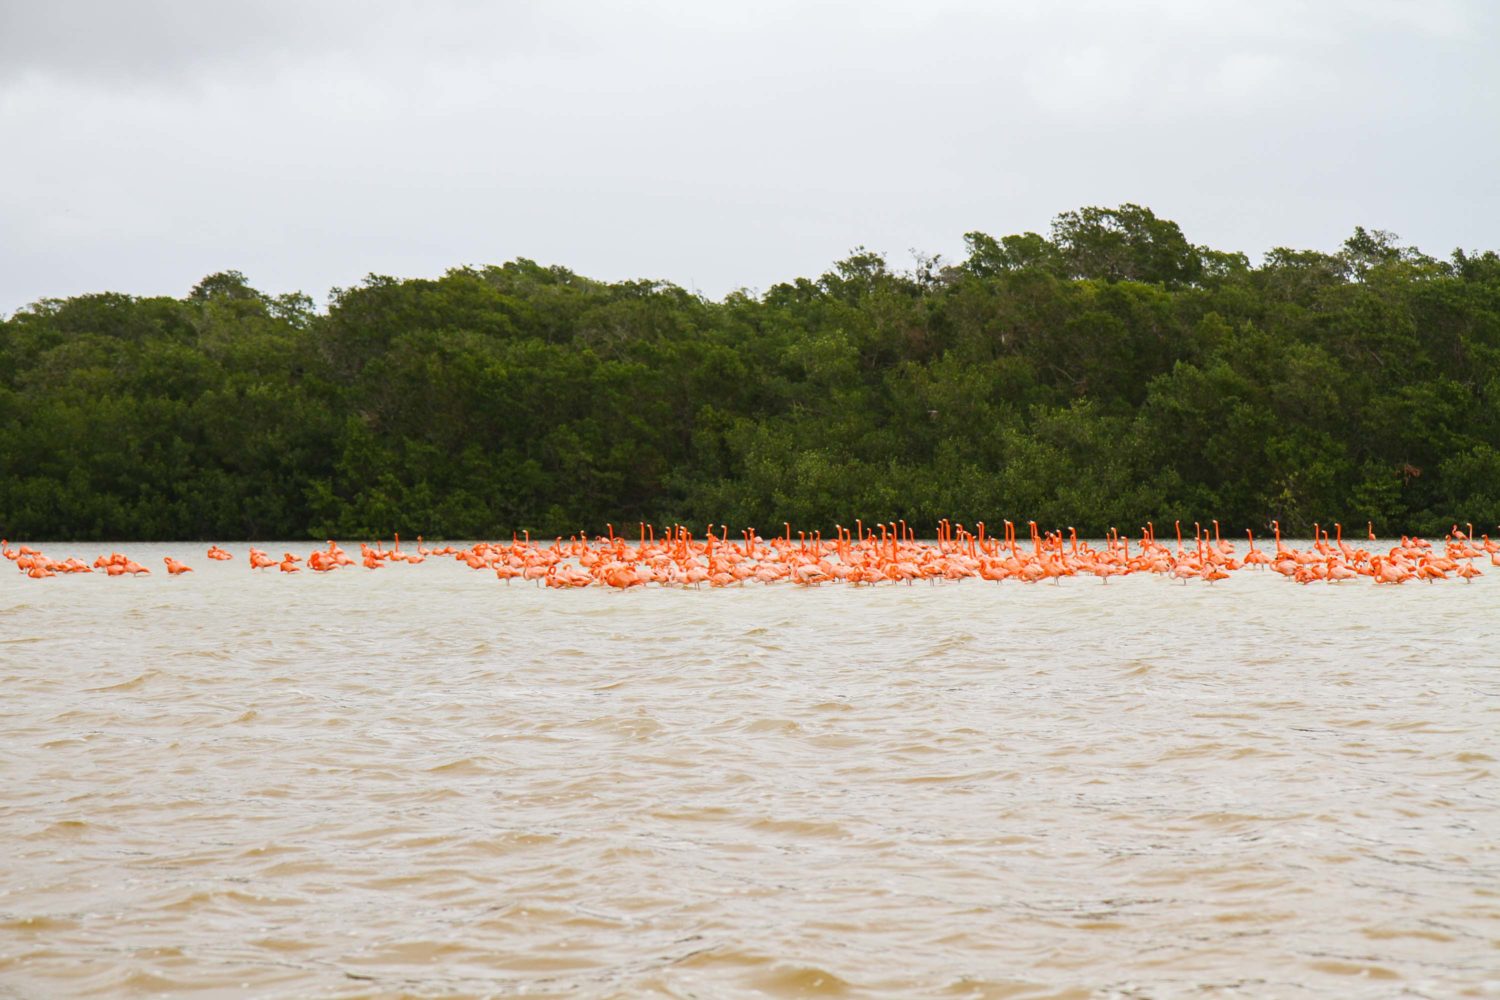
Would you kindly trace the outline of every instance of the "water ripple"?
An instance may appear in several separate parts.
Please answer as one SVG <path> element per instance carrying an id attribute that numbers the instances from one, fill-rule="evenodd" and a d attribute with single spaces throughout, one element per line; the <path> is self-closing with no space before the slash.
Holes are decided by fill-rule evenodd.
<path id="1" fill-rule="evenodd" d="M 965 586 L 556 594 L 432 560 L 365 579 L 257 578 L 237 563 L 201 565 L 190 589 L 161 578 L 45 586 L 0 575 L 0 777 L 0 827 L 0 996 L 262 996 L 1255 997 L 1492 996 L 1500 931 L 1499 677 L 1491 649 L 1500 578 L 1458 588 L 1309 590 L 1249 572 L 1212 591 L 1133 578 L 1036 588 Z M 183 548 L 135 546 L 143 563 Z"/>

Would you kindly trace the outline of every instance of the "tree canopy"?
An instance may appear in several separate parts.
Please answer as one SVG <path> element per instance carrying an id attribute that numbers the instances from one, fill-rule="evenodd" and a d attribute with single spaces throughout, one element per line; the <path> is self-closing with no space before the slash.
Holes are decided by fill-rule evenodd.
<path id="1" fill-rule="evenodd" d="M 549 536 L 636 522 L 824 527 L 851 522 L 1031 519 L 1095 534 L 1178 518 L 1260 528 L 1273 518 L 1295 532 L 1338 521 L 1406 533 L 1500 520 L 1500 259 L 1493 251 L 1459 251 L 1440 261 L 1380 230 L 1357 229 L 1336 254 L 1277 247 L 1255 268 L 1243 254 L 1192 245 L 1177 225 L 1136 204 L 1061 213 L 1048 234 L 966 235 L 967 259 L 897 272 L 881 254 L 859 249 L 821 275 L 710 301 L 663 281 L 600 282 L 525 259 L 420 280 L 373 276 L 333 295 L 322 313 L 304 296 L 263 294 L 234 270 L 207 276 L 181 300 L 102 293 L 36 302 L 0 323 L 0 535 L 32 538 L 149 539 L 371 536 L 396 530 L 436 537 L 494 537 L 523 529 Z"/>

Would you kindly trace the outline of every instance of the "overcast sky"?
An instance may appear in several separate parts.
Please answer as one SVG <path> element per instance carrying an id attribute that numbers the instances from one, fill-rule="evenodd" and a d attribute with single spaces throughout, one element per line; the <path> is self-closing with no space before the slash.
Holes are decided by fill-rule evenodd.
<path id="1" fill-rule="evenodd" d="M 1044 232 L 1057 212 L 1086 205 L 1144 204 L 1181 224 L 1191 241 L 1258 255 L 1276 245 L 1333 250 L 1356 225 L 1389 229 L 1431 253 L 1500 246 L 1500 5 L 1484 0 L 927 0 L 834 2 L 603 0 L 204 3 L 199 0 L 0 0 L 0 315 L 39 298 L 102 290 L 182 296 L 204 274 L 234 267 L 265 292 L 303 290 L 317 299 L 372 272 L 413 277 L 524 256 L 604 279 L 662 278 L 713 296 L 819 272 L 861 244 L 910 267 L 910 249 L 961 257 L 963 232 Z"/>

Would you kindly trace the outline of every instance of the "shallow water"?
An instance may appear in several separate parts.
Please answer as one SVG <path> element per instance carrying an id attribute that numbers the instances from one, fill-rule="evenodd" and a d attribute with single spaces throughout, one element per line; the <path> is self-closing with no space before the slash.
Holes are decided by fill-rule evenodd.
<path id="1" fill-rule="evenodd" d="M 197 567 L 187 578 L 26 580 L 0 564 L 0 996 L 274 996 L 905 997 L 1500 996 L 1500 569 L 1471 584 L 1300 586 L 1251 570 L 1213 587 L 1144 577 L 1023 584 L 552 592 L 441 561 L 325 576 L 252 573 L 243 560 L 214 565 L 193 545 L 125 547 L 148 567 L 172 553 Z M 48 555 L 92 557 L 107 546 L 50 545 Z"/>

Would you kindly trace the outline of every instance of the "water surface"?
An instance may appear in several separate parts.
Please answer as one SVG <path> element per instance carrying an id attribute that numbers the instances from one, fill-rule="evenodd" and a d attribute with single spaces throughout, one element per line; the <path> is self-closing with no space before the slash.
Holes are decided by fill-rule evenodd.
<path id="1" fill-rule="evenodd" d="M 263 573 L 201 559 L 201 547 L 131 545 L 124 550 L 150 567 L 170 553 L 197 567 L 190 577 L 25 579 L 0 565 L 0 996 L 1090 997 L 1500 997 L 1500 578 L 1380 589 L 1366 582 L 1305 588 L 1254 570 L 1215 586 L 1146 578 L 901 586 L 553 592 L 442 561 L 316 576 Z M 47 554 L 93 556 L 97 547 L 51 545 Z"/>

